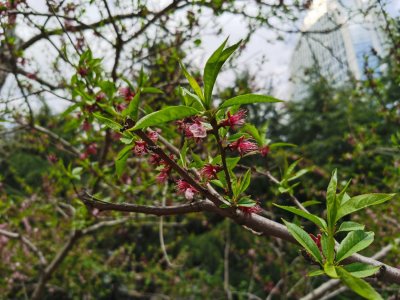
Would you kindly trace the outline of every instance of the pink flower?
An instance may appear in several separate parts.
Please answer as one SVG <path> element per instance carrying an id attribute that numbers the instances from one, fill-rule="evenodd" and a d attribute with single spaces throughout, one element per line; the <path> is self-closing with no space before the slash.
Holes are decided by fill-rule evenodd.
<path id="1" fill-rule="evenodd" d="M 155 143 L 157 143 L 159 135 L 158 132 L 154 131 L 152 131 L 148 133 L 147 136 Z"/>
<path id="2" fill-rule="evenodd" d="M 201 122 L 197 122 L 188 127 L 188 129 L 191 133 L 194 138 L 203 138 L 207 136 L 206 128 L 204 126 Z"/>
<path id="3" fill-rule="evenodd" d="M 165 172 L 163 168 L 158 175 L 157 174 L 156 181 L 159 183 L 165 183 L 167 181 L 169 174 L 169 172 Z"/>
<path id="4" fill-rule="evenodd" d="M 209 180 L 213 179 L 217 177 L 217 173 L 222 170 L 222 167 L 217 165 L 207 164 L 201 169 L 200 174 L 208 180 Z"/>
<path id="5" fill-rule="evenodd" d="M 130 102 L 133 98 L 135 96 L 135 92 L 130 89 L 130 87 L 122 87 L 120 88 L 119 89 L 119 94 L 124 98 L 126 102 Z"/>
<path id="6" fill-rule="evenodd" d="M 151 155 L 149 159 L 149 163 L 153 165 L 157 165 L 157 166 L 161 164 L 162 159 L 161 158 L 158 154 L 154 153 L 151 153 Z"/>
<path id="7" fill-rule="evenodd" d="M 246 111 L 247 110 L 241 109 L 238 112 L 232 115 L 231 115 L 230 111 L 228 111 L 227 116 L 227 118 L 221 121 L 219 125 L 225 127 L 229 127 L 233 129 L 235 129 L 236 126 L 241 126 L 245 123 Z"/>
<path id="8" fill-rule="evenodd" d="M 247 140 L 246 141 L 244 136 L 241 136 L 239 139 L 229 144 L 228 147 L 231 151 L 237 150 L 239 152 L 240 156 L 242 156 L 247 153 L 258 150 L 258 146 L 254 143 Z"/>
<path id="9" fill-rule="evenodd" d="M 159 171 L 161 172 L 157 175 L 156 179 L 158 183 L 162 183 L 166 182 L 171 171 L 171 167 L 168 165 L 163 161 L 159 162 L 165 166 Z"/>
<path id="10" fill-rule="evenodd" d="M 146 145 L 147 145 L 145 141 L 141 140 L 139 140 L 135 142 L 135 147 L 134 145 L 133 152 L 138 156 L 142 156 L 144 154 L 148 152 Z"/>
<path id="11" fill-rule="evenodd" d="M 184 133 L 187 138 L 193 138 L 197 141 L 196 142 L 200 141 L 201 138 L 205 138 L 207 135 L 207 131 L 204 125 L 203 124 L 203 120 L 199 117 L 190 118 L 187 118 L 184 120 L 177 121 L 176 123 L 178 126 L 178 130 Z"/>
<path id="12" fill-rule="evenodd" d="M 177 182 L 177 186 L 178 194 L 184 194 L 186 199 L 191 200 L 193 199 L 195 194 L 198 193 L 197 189 L 196 189 L 184 180 L 180 179 Z"/>
<path id="13" fill-rule="evenodd" d="M 264 146 L 259 148 L 260 154 L 264 157 L 266 157 L 270 151 L 270 149 L 268 145 Z"/>
<path id="14" fill-rule="evenodd" d="M 238 207 L 244 214 L 249 215 L 253 213 L 258 213 L 262 211 L 261 207 L 259 205 L 255 205 L 251 207 L 240 206 Z"/>

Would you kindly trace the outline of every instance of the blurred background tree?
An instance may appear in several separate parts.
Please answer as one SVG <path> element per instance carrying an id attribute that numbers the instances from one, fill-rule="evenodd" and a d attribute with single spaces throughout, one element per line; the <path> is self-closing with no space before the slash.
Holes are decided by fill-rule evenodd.
<path id="1" fill-rule="evenodd" d="M 102 73 L 119 86 L 127 87 L 125 80 L 137 82 L 148 76 L 146 86 L 161 88 L 165 94 L 146 94 L 146 111 L 156 110 L 166 104 L 178 105 L 182 97 L 176 87 L 186 82 L 177 62 L 181 58 L 195 77 L 199 77 L 197 57 L 201 55 L 206 35 L 224 36 L 224 27 L 217 17 L 229 15 L 248 29 L 241 49 L 242 53 L 259 28 L 269 28 L 275 40 L 302 31 L 296 27 L 311 5 L 310 1 L 200 1 L 175 0 L 160 4 L 156 1 L 29 1 L 9 0 L 0 3 L 1 35 L 0 80 L 2 84 L 0 108 L 0 171 L 0 299 L 168 299 L 180 298 L 201 299 L 299 299 L 326 280 L 305 277 L 306 262 L 295 248 L 273 238 L 260 236 L 211 214 L 164 217 L 162 223 L 156 217 L 89 210 L 76 198 L 76 182 L 107 200 L 121 202 L 131 199 L 135 203 L 169 204 L 175 201 L 173 181 L 161 186 L 156 184 L 150 165 L 139 158 L 128 162 L 126 174 L 116 179 L 113 162 L 121 148 L 118 137 L 92 126 L 89 114 L 77 112 L 78 95 L 74 95 L 70 77 L 88 72 L 78 61 L 82 53 L 90 47 L 95 57 L 101 57 L 105 69 Z M 308 96 L 299 102 L 287 102 L 279 108 L 247 106 L 249 118 L 259 129 L 268 124 L 266 137 L 274 142 L 293 143 L 298 147 L 271 148 L 267 158 L 244 158 L 243 166 L 261 166 L 277 178 L 282 178 L 287 164 L 301 158 L 300 167 L 309 171 L 293 191 L 300 201 L 321 200 L 332 169 L 339 168 L 342 178 L 353 178 L 352 193 L 399 191 L 399 121 L 400 43 L 399 20 L 385 15 L 388 54 L 376 59 L 387 69 L 378 75 L 365 61 L 365 79 L 352 81 L 348 87 L 336 87 L 315 68 L 309 70 Z M 366 221 L 377 236 L 373 249 L 377 251 L 399 236 L 398 204 L 394 203 L 357 215 L 361 221 Z M 239 57 L 227 69 L 238 70 L 226 76 L 233 78 L 231 87 L 221 88 L 215 98 L 224 99 L 250 92 L 274 93 L 273 83 L 261 81 L 252 71 L 243 72 Z M 272 202 L 288 204 L 289 195 L 278 191 L 277 186 L 255 172 L 251 195 L 266 209 L 262 213 L 275 220 L 291 217 L 272 206 Z M 179 145 L 182 137 L 173 130 L 165 128 L 162 135 Z M 399 289 L 392 285 L 379 284 L 383 295 L 394 297 Z M 392 251 L 384 261 L 399 266 L 398 251 Z M 347 299 L 354 296 L 345 292 L 331 299 Z M 92 98 L 100 95 L 93 91 Z M 75 173 L 75 179 L 68 176 Z"/>

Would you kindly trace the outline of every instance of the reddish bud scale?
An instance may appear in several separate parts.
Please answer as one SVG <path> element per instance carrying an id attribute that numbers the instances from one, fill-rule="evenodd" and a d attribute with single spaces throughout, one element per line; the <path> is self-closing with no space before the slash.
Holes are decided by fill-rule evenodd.
<path id="1" fill-rule="evenodd" d="M 89 69 L 84 67 L 79 67 L 77 71 L 79 75 L 81 75 L 83 77 L 87 76 L 89 71 Z"/>
<path id="2" fill-rule="evenodd" d="M 269 154 L 270 150 L 270 147 L 267 145 L 259 148 L 259 153 L 260 151 L 261 156 L 265 157 Z"/>
<path id="3" fill-rule="evenodd" d="M 309 234 L 309 235 L 313 240 L 318 247 L 320 251 L 322 251 L 321 242 L 322 235 L 320 234 L 318 234 L 316 238 L 313 234 Z"/>
<path id="4" fill-rule="evenodd" d="M 58 160 L 57 156 L 56 155 L 51 153 L 51 154 L 48 155 L 47 158 L 48 161 L 53 164 L 57 162 Z"/>
<path id="5" fill-rule="evenodd" d="M 239 210 L 241 210 L 244 214 L 249 215 L 253 213 L 257 213 L 256 214 L 262 211 L 261 207 L 259 205 L 255 205 L 251 207 L 238 206 Z"/>
<path id="6" fill-rule="evenodd" d="M 98 102 L 102 100 L 105 99 L 106 96 L 104 92 L 101 92 L 97 94 L 95 100 L 96 98 L 97 103 Z"/>

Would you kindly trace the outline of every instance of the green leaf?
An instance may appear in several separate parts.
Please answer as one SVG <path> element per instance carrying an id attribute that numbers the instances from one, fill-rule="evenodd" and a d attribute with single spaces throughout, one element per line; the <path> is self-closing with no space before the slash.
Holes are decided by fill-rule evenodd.
<path id="1" fill-rule="evenodd" d="M 224 188 L 224 186 L 222 182 L 220 180 L 214 179 L 215 180 L 211 180 L 210 182 L 215 185 L 221 188 Z"/>
<path id="2" fill-rule="evenodd" d="M 241 41 L 228 48 L 224 50 L 226 44 L 228 39 L 226 39 L 221 45 L 211 56 L 208 60 L 205 67 L 203 79 L 204 83 L 204 96 L 205 106 L 207 109 L 211 107 L 211 100 L 213 88 L 218 74 L 221 68 L 225 62 L 232 54 L 238 47 L 240 45 Z"/>
<path id="3" fill-rule="evenodd" d="M 187 162 L 187 153 L 188 149 L 187 140 L 185 140 L 184 145 L 183 145 L 181 150 L 179 151 L 180 159 L 182 166 L 186 168 Z"/>
<path id="4" fill-rule="evenodd" d="M 375 291 L 371 285 L 370 285 L 365 281 L 361 279 L 357 278 L 353 276 L 348 272 L 344 269 L 340 267 L 336 267 L 336 271 L 340 278 L 342 282 L 359 295 L 369 300 L 383 300 L 383 298 Z"/>
<path id="5" fill-rule="evenodd" d="M 237 196 L 238 196 L 244 192 L 245 192 L 248 187 L 250 183 L 251 177 L 251 170 L 249 169 L 245 174 L 238 182 L 239 183 L 237 192 Z"/>
<path id="6" fill-rule="evenodd" d="M 122 175 L 125 168 L 128 157 L 128 155 L 133 147 L 132 145 L 124 147 L 120 152 L 119 152 L 115 161 L 116 172 L 118 177 L 119 177 Z"/>
<path id="7" fill-rule="evenodd" d="M 315 270 L 310 272 L 306 275 L 309 277 L 312 277 L 324 275 L 326 273 L 322 270 Z"/>
<path id="8" fill-rule="evenodd" d="M 277 143 L 273 143 L 269 145 L 270 149 L 272 150 L 276 148 L 283 147 L 297 147 L 297 145 L 296 144 L 281 142 Z"/>
<path id="9" fill-rule="evenodd" d="M 144 87 L 139 90 L 143 93 L 158 94 L 163 94 L 164 92 L 160 89 L 153 87 Z"/>
<path id="10" fill-rule="evenodd" d="M 262 146 L 263 142 L 263 139 L 262 139 L 258 130 L 254 125 L 250 124 L 245 124 L 243 127 L 243 131 L 244 131 L 250 134 L 255 140 L 259 146 Z"/>
<path id="11" fill-rule="evenodd" d="M 201 99 L 196 95 L 192 93 L 185 88 L 183 87 L 179 87 L 178 93 L 179 92 L 184 101 L 185 106 L 193 107 L 194 108 L 200 111 L 204 111 L 204 107 Z"/>
<path id="12" fill-rule="evenodd" d="M 361 230 L 355 231 L 350 231 L 340 244 L 337 250 L 336 261 L 339 262 L 355 253 L 360 251 L 366 248 L 373 242 L 374 238 L 374 232 L 365 232 Z"/>
<path id="13" fill-rule="evenodd" d="M 327 275 L 332 278 L 338 278 L 338 275 L 336 271 L 335 267 L 332 263 L 328 262 L 327 261 L 324 265 L 324 270 Z"/>
<path id="14" fill-rule="evenodd" d="M 295 161 L 286 169 L 284 178 L 288 179 L 290 175 L 291 175 L 295 168 L 302 159 L 299 159 Z"/>
<path id="15" fill-rule="evenodd" d="M 72 112 L 79 107 L 79 103 L 76 103 L 70 106 L 61 114 L 61 118 L 64 118 Z"/>
<path id="16" fill-rule="evenodd" d="M 302 217 L 314 223 L 315 224 L 320 228 L 326 230 L 327 226 L 325 220 L 319 217 L 299 209 L 292 206 L 284 206 L 276 204 L 272 204 L 280 208 L 293 213 Z"/>
<path id="17" fill-rule="evenodd" d="M 257 202 L 247 197 L 244 197 L 240 199 L 237 203 L 238 206 L 247 207 L 252 207 L 256 205 L 257 203 Z"/>
<path id="18" fill-rule="evenodd" d="M 332 249 L 329 249 L 329 241 L 328 237 L 326 233 L 322 233 L 321 236 L 321 248 L 324 256 L 327 258 L 328 262 L 333 262 L 334 260 L 334 246 L 333 244 Z"/>
<path id="19" fill-rule="evenodd" d="M 256 103 L 271 103 L 284 102 L 281 100 L 279 100 L 271 96 L 255 94 L 243 94 L 245 95 L 240 95 L 229 99 L 223 102 L 222 103 L 217 109 L 221 109 L 236 105 L 240 105 Z"/>
<path id="20" fill-rule="evenodd" d="M 303 207 L 308 207 L 314 205 L 319 204 L 322 202 L 315 200 L 311 200 L 303 202 L 302 203 Z"/>
<path id="21" fill-rule="evenodd" d="M 308 233 L 301 228 L 295 224 L 283 220 L 288 230 L 291 234 L 301 246 L 303 246 L 307 251 L 315 260 L 321 264 L 322 264 L 322 257 L 320 252 L 317 246 Z"/>
<path id="22" fill-rule="evenodd" d="M 128 107 L 120 113 L 124 116 L 127 116 L 131 117 L 132 120 L 136 121 L 138 118 L 139 109 L 140 97 L 140 92 L 138 92 L 130 102 Z"/>
<path id="23" fill-rule="evenodd" d="M 371 276 L 375 274 L 380 268 L 380 266 L 374 266 L 358 262 L 344 266 L 343 268 L 347 271 L 353 276 L 359 278 L 363 278 Z"/>
<path id="24" fill-rule="evenodd" d="M 335 223 L 338 208 L 336 196 L 337 182 L 337 173 L 336 169 L 332 172 L 332 176 L 328 186 L 327 193 L 327 213 L 328 229 L 333 230 Z"/>
<path id="25" fill-rule="evenodd" d="M 366 226 L 355 222 L 350 221 L 346 221 L 341 224 L 339 228 L 336 232 L 343 232 L 359 230 L 364 230 L 365 227 Z"/>
<path id="26" fill-rule="evenodd" d="M 309 172 L 309 170 L 307 169 L 303 169 L 299 170 L 299 171 L 295 173 L 295 175 L 287 179 L 287 181 L 292 181 L 297 179 L 305 174 Z"/>
<path id="27" fill-rule="evenodd" d="M 374 194 L 366 194 L 353 197 L 346 201 L 340 208 L 337 215 L 336 220 L 338 220 L 344 216 L 367 207 L 370 206 L 380 204 L 385 202 L 393 198 L 396 194 L 383 194 L 378 193 Z"/>
<path id="28" fill-rule="evenodd" d="M 338 195 L 336 197 L 338 198 L 337 202 L 338 200 L 339 208 L 342 204 L 342 202 L 344 198 L 346 202 L 347 201 L 346 196 L 348 196 L 346 192 L 352 180 L 353 179 L 349 179 L 344 187 Z"/>
<path id="29" fill-rule="evenodd" d="M 93 115 L 99 122 L 112 129 L 115 131 L 119 131 L 122 127 L 120 124 L 112 120 L 97 113 L 93 113 Z"/>
<path id="30" fill-rule="evenodd" d="M 203 101 L 204 101 L 204 96 L 202 90 L 199 85 L 198 83 L 193 76 L 192 77 L 188 71 L 187 71 L 185 67 L 181 61 L 179 61 L 179 63 L 184 74 L 193 90 L 199 98 Z"/>
<path id="31" fill-rule="evenodd" d="M 182 106 L 170 106 L 149 114 L 140 119 L 136 124 L 131 130 L 136 130 L 152 126 L 156 126 L 170 121 L 182 119 L 191 116 L 195 115 L 199 113 L 196 109 L 190 107 Z"/>

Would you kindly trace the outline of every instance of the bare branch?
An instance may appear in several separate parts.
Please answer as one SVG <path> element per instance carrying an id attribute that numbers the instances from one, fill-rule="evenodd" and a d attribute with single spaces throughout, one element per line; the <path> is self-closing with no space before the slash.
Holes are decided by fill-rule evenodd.
<path id="1" fill-rule="evenodd" d="M 9 238 L 18 239 L 35 253 L 38 257 L 41 265 L 45 265 L 48 263 L 47 262 L 42 252 L 26 237 L 19 233 L 17 233 L 9 231 L 2 229 L 0 229 L 0 234 L 5 236 Z"/>

